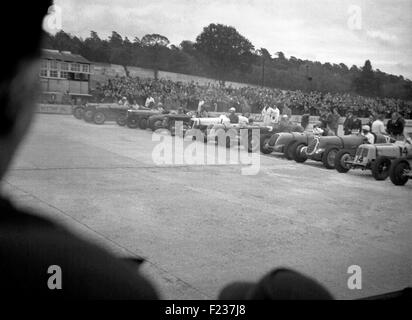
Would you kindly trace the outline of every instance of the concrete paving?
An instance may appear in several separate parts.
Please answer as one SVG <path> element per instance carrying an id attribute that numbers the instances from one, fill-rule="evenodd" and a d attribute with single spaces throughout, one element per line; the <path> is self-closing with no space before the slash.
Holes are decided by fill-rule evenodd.
<path id="1" fill-rule="evenodd" d="M 96 241 L 118 255 L 141 255 L 148 259 L 142 270 L 156 284 L 164 299 L 200 299 L 215 298 L 223 285 L 233 280 L 255 280 L 274 267 L 285 266 L 301 271 L 319 280 L 338 298 L 353 299 L 400 289 L 412 285 L 412 181 L 403 187 L 395 187 L 389 180 L 381 182 L 375 181 L 368 172 L 355 171 L 343 174 L 323 168 L 321 163 L 310 162 L 299 164 L 285 160 L 279 155 L 260 156 L 260 171 L 255 175 L 242 175 L 242 164 L 212 165 L 155 165 L 151 154 L 158 142 L 152 141 L 152 132 L 119 127 L 114 122 L 99 126 L 80 121 L 70 116 L 39 114 L 9 173 L 3 181 L 2 189 L 20 206 L 40 209 L 40 214 L 55 219 L 83 237 Z M 362 269 L 362 290 L 350 290 L 347 285 L 348 275 L 347 270 L 350 265 L 359 265 Z M 213 150 L 226 148 L 208 145 L 206 149 L 207 157 Z M 247 155 L 246 151 L 240 150 L 240 154 Z M 167 143 L 177 142 L 174 138 Z"/>

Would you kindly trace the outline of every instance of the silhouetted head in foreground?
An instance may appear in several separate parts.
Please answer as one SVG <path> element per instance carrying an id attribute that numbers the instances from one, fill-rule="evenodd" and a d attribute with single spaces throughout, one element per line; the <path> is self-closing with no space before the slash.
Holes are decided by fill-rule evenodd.
<path id="1" fill-rule="evenodd" d="M 227 285 L 219 294 L 219 300 L 329 300 L 333 299 L 332 295 L 321 285 L 314 280 L 292 270 L 286 269 L 275 269 L 266 275 L 256 283 L 248 282 L 237 282 Z"/>
<path id="2" fill-rule="evenodd" d="M 51 0 L 39 0 L 26 2 L 12 1 L 8 3 L 7 10 L 3 8 L 0 23 L 0 30 L 4 30 L 2 42 L 6 45 L 2 49 L 2 70 L 0 74 L 0 178 L 3 176 L 17 147 L 27 131 L 33 115 L 38 88 L 38 70 L 41 42 L 43 33 L 42 28 L 43 19 L 47 13 Z M 20 18 L 12 21 L 6 17 L 17 14 Z M 24 18 L 19 15 L 23 10 L 26 14 Z"/>

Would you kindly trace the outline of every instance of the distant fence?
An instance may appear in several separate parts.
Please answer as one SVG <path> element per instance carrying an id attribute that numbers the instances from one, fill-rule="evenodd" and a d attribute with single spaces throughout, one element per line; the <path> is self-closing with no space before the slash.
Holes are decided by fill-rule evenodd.
<path id="1" fill-rule="evenodd" d="M 114 64 L 100 63 L 93 63 L 93 73 L 91 76 L 91 87 L 94 88 L 98 82 L 103 83 L 112 78 L 117 77 L 125 77 L 123 76 L 138 77 L 144 79 L 155 79 L 155 71 L 152 69 L 130 66 L 123 66 Z M 178 73 L 159 70 L 158 73 L 158 78 L 178 82 L 188 83 L 192 82 L 197 83 L 200 85 L 206 85 L 210 84 L 215 85 L 219 85 L 219 81 L 215 79 L 211 78 Z M 259 87 L 250 84 L 226 81 L 225 84 L 234 88 L 249 87 Z"/>
<path id="2" fill-rule="evenodd" d="M 71 105 L 53 104 L 38 104 L 37 108 L 37 112 L 39 113 L 54 114 L 63 114 L 68 115 L 72 114 L 72 107 Z"/>

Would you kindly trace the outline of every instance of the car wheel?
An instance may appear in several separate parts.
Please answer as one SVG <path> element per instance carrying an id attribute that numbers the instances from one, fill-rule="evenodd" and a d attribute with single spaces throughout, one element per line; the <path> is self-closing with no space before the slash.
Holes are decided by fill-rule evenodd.
<path id="1" fill-rule="evenodd" d="M 92 122 L 93 120 L 94 115 L 94 111 L 91 109 L 87 109 L 84 111 L 83 118 L 86 122 Z"/>
<path id="2" fill-rule="evenodd" d="M 296 151 L 297 147 L 300 143 L 296 141 L 293 141 L 288 148 L 288 152 L 289 156 L 291 159 L 292 160 L 296 160 Z"/>
<path id="3" fill-rule="evenodd" d="M 391 165 L 391 160 L 387 157 L 383 156 L 379 156 L 372 164 L 371 166 L 372 172 L 373 177 L 378 181 L 385 180 L 388 178 Z"/>
<path id="4" fill-rule="evenodd" d="M 143 130 L 147 129 L 148 122 L 147 118 L 141 118 L 139 121 L 139 128 Z"/>
<path id="5" fill-rule="evenodd" d="M 159 129 L 163 128 L 163 121 L 161 120 L 155 120 L 157 121 L 153 121 L 153 122 L 150 127 L 151 127 L 152 131 L 155 131 Z"/>
<path id="6" fill-rule="evenodd" d="M 119 126 L 125 126 L 127 121 L 127 117 L 124 115 L 120 115 L 117 119 L 116 121 Z"/>
<path id="7" fill-rule="evenodd" d="M 346 164 L 345 162 L 349 160 L 352 160 L 352 157 L 350 153 L 346 150 L 341 150 L 336 154 L 335 159 L 335 168 L 338 172 L 342 173 L 346 173 L 347 172 L 351 169 L 350 165 Z"/>
<path id="8" fill-rule="evenodd" d="M 266 135 L 262 135 L 260 139 L 260 151 L 264 154 L 268 154 L 272 153 L 272 149 L 269 147 L 268 143 L 271 137 Z"/>
<path id="9" fill-rule="evenodd" d="M 128 118 L 127 121 L 127 125 L 130 129 L 134 129 L 138 128 L 138 118 L 132 117 L 133 118 Z"/>
<path id="10" fill-rule="evenodd" d="M 293 160 L 293 157 L 290 151 L 290 148 L 293 143 L 293 141 L 284 146 L 284 152 L 283 152 L 286 158 L 286 159 L 291 160 Z"/>
<path id="11" fill-rule="evenodd" d="M 73 114 L 75 118 L 80 120 L 81 119 L 83 118 L 84 110 L 82 107 L 77 107 L 73 110 Z"/>
<path id="12" fill-rule="evenodd" d="M 306 153 L 304 151 L 305 149 L 303 148 L 307 148 L 307 145 L 303 143 L 299 143 L 296 145 L 295 152 L 295 158 L 294 158 L 297 163 L 302 163 L 306 161 L 307 159 Z"/>
<path id="13" fill-rule="evenodd" d="M 390 179 L 394 185 L 401 186 L 405 185 L 408 181 L 409 177 L 405 175 L 406 172 L 410 172 L 411 168 L 408 162 L 403 159 L 398 159 L 392 162 L 389 174 Z"/>
<path id="14" fill-rule="evenodd" d="M 327 169 L 335 169 L 335 160 L 336 156 L 339 151 L 339 149 L 337 148 L 330 148 L 326 149 L 322 156 L 322 161 L 324 165 Z"/>
<path id="15" fill-rule="evenodd" d="M 103 112 L 97 111 L 94 115 L 93 120 L 95 124 L 100 125 L 104 124 L 104 123 L 106 119 L 105 114 Z"/>

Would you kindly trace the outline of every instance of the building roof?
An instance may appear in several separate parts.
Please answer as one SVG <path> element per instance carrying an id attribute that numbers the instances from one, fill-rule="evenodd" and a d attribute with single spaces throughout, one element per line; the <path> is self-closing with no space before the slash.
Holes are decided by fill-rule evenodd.
<path id="1" fill-rule="evenodd" d="M 73 62 L 89 64 L 91 64 L 91 62 L 80 55 L 71 53 L 70 51 L 62 51 L 46 49 L 42 49 L 42 58 L 54 60 L 58 60 L 62 61 Z"/>

